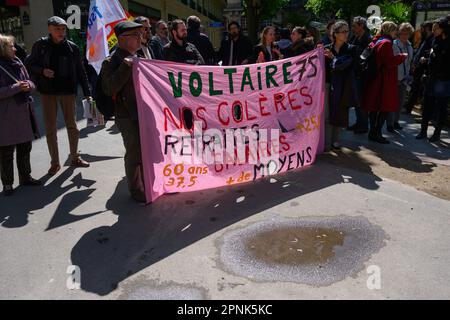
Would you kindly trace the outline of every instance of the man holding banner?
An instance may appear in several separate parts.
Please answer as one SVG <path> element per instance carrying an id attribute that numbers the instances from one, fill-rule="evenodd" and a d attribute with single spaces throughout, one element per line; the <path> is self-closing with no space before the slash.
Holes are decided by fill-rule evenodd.
<path id="1" fill-rule="evenodd" d="M 175 63 L 161 63 L 154 60 L 138 59 L 133 65 L 134 85 L 136 90 L 146 201 L 152 202 L 165 193 L 187 192 L 254 181 L 260 178 L 310 165 L 324 149 L 324 102 L 325 76 L 324 51 L 320 48 L 303 55 L 282 60 L 250 65 L 218 67 L 203 66 Z M 175 36 L 179 30 L 171 32 Z"/>
<path id="2" fill-rule="evenodd" d="M 102 87 L 105 94 L 114 98 L 115 102 L 115 122 L 121 133 L 126 151 L 125 156 L 125 168 L 128 185 L 129 190 L 133 199 L 140 202 L 146 201 L 142 171 L 141 151 L 138 118 L 135 92 L 132 75 L 132 59 L 137 56 L 136 53 L 141 47 L 142 35 L 142 25 L 134 22 L 124 21 L 117 24 L 114 29 L 118 40 L 118 47 L 116 51 L 103 62 L 101 71 Z"/>

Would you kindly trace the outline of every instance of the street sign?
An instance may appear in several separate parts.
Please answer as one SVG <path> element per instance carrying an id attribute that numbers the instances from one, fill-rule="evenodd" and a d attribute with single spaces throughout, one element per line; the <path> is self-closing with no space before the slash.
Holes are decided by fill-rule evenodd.
<path id="1" fill-rule="evenodd" d="M 212 22 L 208 25 L 210 26 L 208 27 L 219 28 L 224 26 L 222 22 Z"/>

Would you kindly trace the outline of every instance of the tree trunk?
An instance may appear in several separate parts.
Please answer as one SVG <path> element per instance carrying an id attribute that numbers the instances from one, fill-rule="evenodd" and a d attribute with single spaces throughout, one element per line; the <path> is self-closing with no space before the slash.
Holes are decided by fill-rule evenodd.
<path id="1" fill-rule="evenodd" d="M 247 28 L 249 37 L 253 43 L 256 43 L 257 39 L 258 19 L 256 12 L 256 8 L 253 6 L 252 1 L 248 1 L 247 4 L 247 10 L 246 14 L 247 20 Z"/>

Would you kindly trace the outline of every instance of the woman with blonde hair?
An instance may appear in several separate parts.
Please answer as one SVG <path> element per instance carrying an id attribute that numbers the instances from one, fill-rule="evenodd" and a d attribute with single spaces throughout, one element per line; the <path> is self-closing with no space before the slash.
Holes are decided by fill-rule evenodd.
<path id="1" fill-rule="evenodd" d="M 364 109 L 369 112 L 370 127 L 369 136 L 369 140 L 387 145 L 390 142 L 382 136 L 382 128 L 390 112 L 397 112 L 399 107 L 398 100 L 398 88 L 397 84 L 398 72 L 398 66 L 407 59 L 409 53 L 401 53 L 394 56 L 393 43 L 394 39 L 397 37 L 398 27 L 394 22 L 386 21 L 381 25 L 381 29 L 373 39 L 369 47 L 374 49 L 376 71 L 375 76 L 364 79 L 365 83 L 362 104 Z"/>
<path id="2" fill-rule="evenodd" d="M 263 30 L 261 34 L 261 40 L 259 44 L 254 47 L 253 55 L 251 59 L 251 63 L 259 63 L 273 61 L 283 59 L 283 56 L 280 51 L 279 47 L 275 44 L 276 38 L 275 31 L 275 27 L 271 26 L 266 26 Z"/>
<path id="3" fill-rule="evenodd" d="M 13 162 L 14 158 L 14 152 L 16 149 L 17 164 L 19 175 L 20 185 L 41 185 L 40 181 L 33 179 L 31 176 L 30 154 L 32 146 L 32 140 L 38 135 L 31 94 L 35 87 L 29 76 L 25 67 L 16 55 L 16 50 L 13 37 L 0 34 L 0 157 L 1 179 L 3 186 L 4 195 L 8 196 L 13 194 L 14 172 Z"/>
<path id="4" fill-rule="evenodd" d="M 410 74 L 410 70 L 413 58 L 413 47 L 409 40 L 414 33 L 414 29 L 410 23 L 402 23 L 399 27 L 399 38 L 394 40 L 393 44 L 394 54 L 407 53 L 408 55 L 407 59 L 398 66 L 398 80 L 397 84 L 398 90 L 398 111 L 389 114 L 387 121 L 387 130 L 392 133 L 395 133 L 395 130 L 403 130 L 399 123 L 401 109 L 405 102 L 407 88 L 412 82 L 412 77 Z"/>

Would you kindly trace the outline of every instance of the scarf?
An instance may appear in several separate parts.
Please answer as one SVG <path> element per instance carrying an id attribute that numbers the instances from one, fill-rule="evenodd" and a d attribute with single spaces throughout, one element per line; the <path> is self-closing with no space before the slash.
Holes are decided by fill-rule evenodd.
<path id="1" fill-rule="evenodd" d="M 0 65 L 5 69 L 19 81 L 26 80 L 30 79 L 26 79 L 25 75 L 22 71 L 22 68 L 26 68 L 25 67 L 22 62 L 18 58 L 10 59 L 0 58 Z M 32 101 L 31 92 L 20 92 L 13 96 L 17 105 L 28 103 Z M 6 79 L 7 85 L 15 84 L 15 81 L 7 74 L 1 69 L 0 70 L 1 75 Z"/>

